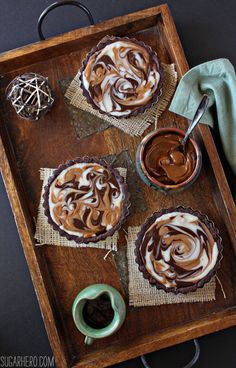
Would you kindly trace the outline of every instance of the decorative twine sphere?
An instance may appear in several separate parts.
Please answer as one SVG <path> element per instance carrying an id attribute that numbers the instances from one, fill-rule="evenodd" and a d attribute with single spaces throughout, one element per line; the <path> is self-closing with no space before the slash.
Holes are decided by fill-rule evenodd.
<path id="1" fill-rule="evenodd" d="M 18 115 L 25 119 L 34 120 L 38 120 L 50 110 L 54 102 L 53 92 L 48 82 L 48 78 L 47 78 L 35 73 L 26 73 L 16 77 L 7 87 L 6 90 L 6 98 L 11 101 L 12 105 L 15 109 Z"/>

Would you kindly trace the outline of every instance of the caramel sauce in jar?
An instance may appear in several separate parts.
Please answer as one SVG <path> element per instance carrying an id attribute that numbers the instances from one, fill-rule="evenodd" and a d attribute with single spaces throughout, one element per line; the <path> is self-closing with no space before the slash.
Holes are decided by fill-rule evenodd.
<path id="1" fill-rule="evenodd" d="M 184 150 L 180 144 L 183 137 L 177 133 L 173 132 L 165 132 L 165 133 L 154 136 L 146 145 L 143 156 L 145 167 L 149 175 L 164 185 L 173 185 L 181 183 L 187 180 L 193 173 L 195 169 L 197 160 L 195 148 L 189 139 L 187 142 Z"/>

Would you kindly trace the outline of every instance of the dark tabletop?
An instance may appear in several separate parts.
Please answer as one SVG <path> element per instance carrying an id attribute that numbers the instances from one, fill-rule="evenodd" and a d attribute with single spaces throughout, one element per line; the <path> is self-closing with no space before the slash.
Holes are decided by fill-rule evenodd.
<path id="1" fill-rule="evenodd" d="M 50 347 L 27 266 L 22 249 L 15 224 L 2 179 L 0 179 L 0 211 L 1 215 L 0 230 L 0 367 L 3 367 L 1 356 L 53 356 Z M 222 57 L 229 58 L 234 65 L 236 65 L 236 24 L 235 20 L 236 10 L 236 0 L 169 0 L 168 2 L 190 67 L 211 59 Z M 53 2 L 53 0 L 0 0 L 0 52 L 21 46 L 38 40 L 36 28 L 37 19 L 43 9 Z M 235 348 L 236 334 L 236 327 L 200 338 L 201 354 L 198 362 L 195 366 L 201 368 L 236 368 L 236 352 Z M 83 4 L 90 8 L 96 23 L 111 18 L 160 4 L 162 2 L 155 0 L 82 0 Z M 64 7 L 55 10 L 45 21 L 43 30 L 47 36 L 54 35 L 87 25 L 87 18 L 74 8 Z M 148 358 L 154 368 L 175 368 L 182 367 L 192 357 L 194 345 L 190 342 L 151 354 Z M 135 359 L 117 365 L 114 367 L 143 367 L 139 359 Z"/>

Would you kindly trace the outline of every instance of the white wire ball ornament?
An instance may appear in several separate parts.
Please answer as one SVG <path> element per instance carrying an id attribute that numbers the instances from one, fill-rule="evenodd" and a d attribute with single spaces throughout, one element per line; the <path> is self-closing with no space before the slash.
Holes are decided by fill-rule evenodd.
<path id="1" fill-rule="evenodd" d="M 13 107 L 15 108 L 16 112 L 20 117 L 31 120 L 38 120 L 50 110 L 54 102 L 54 95 L 47 78 L 35 73 L 26 73 L 16 77 L 6 88 L 6 98 L 11 101 Z"/>

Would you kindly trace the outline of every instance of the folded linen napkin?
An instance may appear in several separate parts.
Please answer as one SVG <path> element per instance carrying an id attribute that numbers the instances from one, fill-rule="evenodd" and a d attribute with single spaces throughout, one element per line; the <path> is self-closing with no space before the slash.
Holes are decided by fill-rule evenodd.
<path id="1" fill-rule="evenodd" d="M 236 175 L 236 76 L 234 68 L 228 59 L 222 58 L 203 63 L 197 66 L 188 71 L 181 79 L 171 103 L 169 110 L 190 119 L 192 119 L 199 103 L 204 93 L 208 94 L 210 98 L 209 106 L 203 117 L 201 122 L 205 123 L 213 127 L 218 123 L 218 127 L 225 155 L 235 175 Z M 215 104 L 218 122 L 214 121 L 211 107 Z"/>

